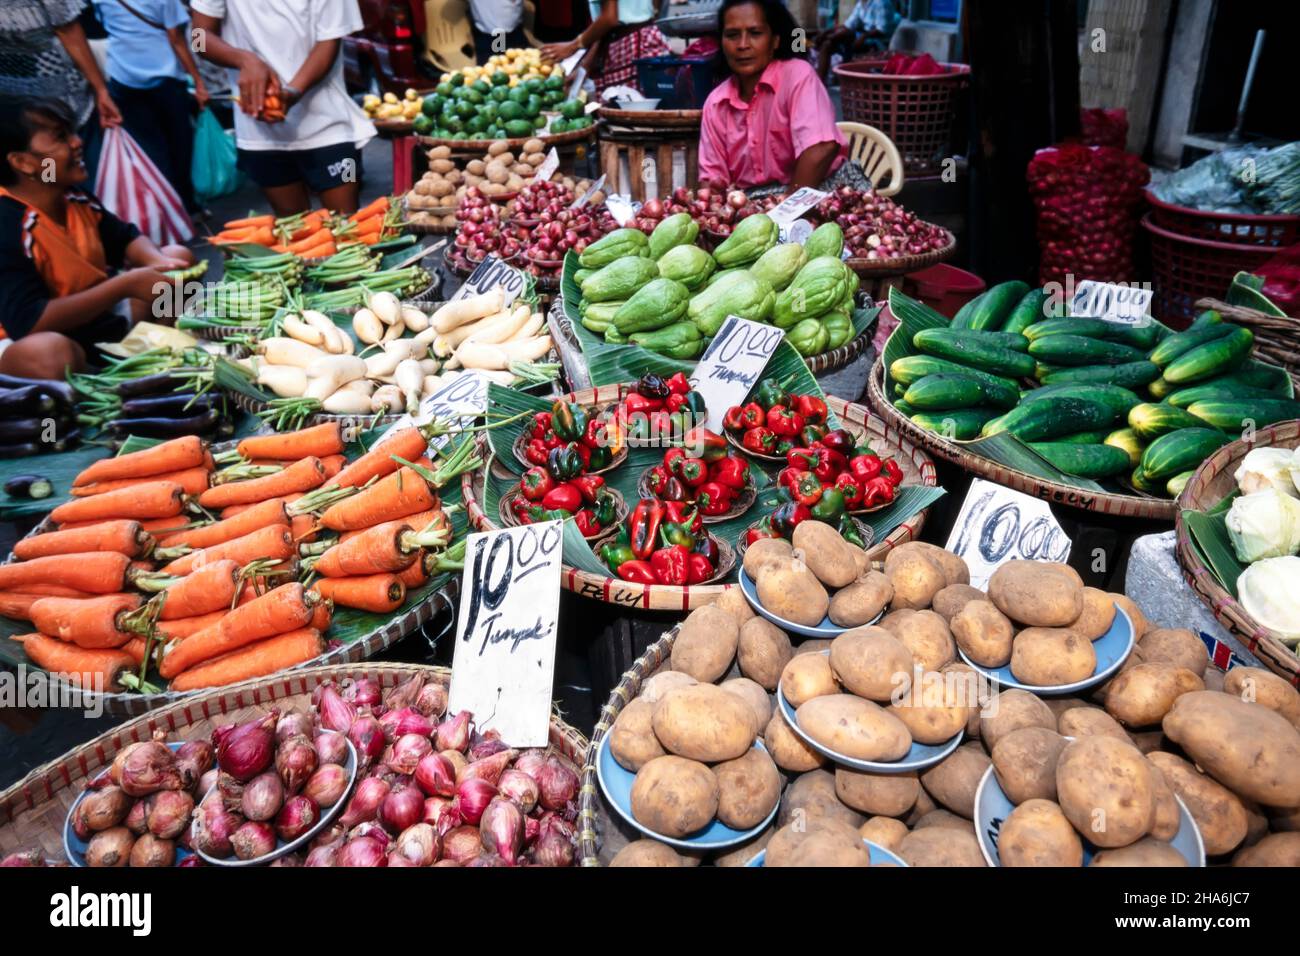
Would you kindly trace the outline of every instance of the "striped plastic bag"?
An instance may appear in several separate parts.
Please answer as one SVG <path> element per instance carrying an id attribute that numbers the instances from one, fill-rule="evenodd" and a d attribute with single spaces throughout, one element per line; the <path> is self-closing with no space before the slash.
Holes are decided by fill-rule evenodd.
<path id="1" fill-rule="evenodd" d="M 182 243 L 194 235 L 194 227 L 178 195 L 138 144 L 121 126 L 104 128 L 102 149 L 95 181 L 95 191 L 103 205 L 124 221 L 132 223 L 157 244 Z"/>

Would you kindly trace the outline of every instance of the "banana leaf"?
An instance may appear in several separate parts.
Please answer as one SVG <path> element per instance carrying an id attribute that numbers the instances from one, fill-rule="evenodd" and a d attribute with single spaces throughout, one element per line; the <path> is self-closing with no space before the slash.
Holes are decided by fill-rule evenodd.
<path id="1" fill-rule="evenodd" d="M 1225 298 L 1230 305 L 1251 308 L 1269 315 L 1281 318 L 1286 317 L 1286 313 L 1261 292 L 1264 282 L 1263 277 L 1240 271 L 1235 276 Z"/>
<path id="2" fill-rule="evenodd" d="M 1204 564 L 1214 575 L 1219 582 L 1233 597 L 1237 597 L 1237 580 L 1246 568 L 1238 559 L 1225 523 L 1226 515 L 1238 493 L 1234 492 L 1206 511 L 1183 510 L 1182 518 L 1189 531 L 1192 544 Z"/>

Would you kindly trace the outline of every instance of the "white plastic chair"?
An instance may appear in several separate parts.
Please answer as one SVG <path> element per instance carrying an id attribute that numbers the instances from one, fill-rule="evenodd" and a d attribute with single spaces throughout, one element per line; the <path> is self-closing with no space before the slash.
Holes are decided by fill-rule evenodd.
<path id="1" fill-rule="evenodd" d="M 849 158 L 859 164 L 877 192 L 883 196 L 893 196 L 902 189 L 904 182 L 904 168 L 901 156 L 895 145 L 886 134 L 871 126 L 855 122 L 837 122 L 837 127 L 848 139 Z M 887 178 L 889 183 L 885 186 L 879 184 Z"/>

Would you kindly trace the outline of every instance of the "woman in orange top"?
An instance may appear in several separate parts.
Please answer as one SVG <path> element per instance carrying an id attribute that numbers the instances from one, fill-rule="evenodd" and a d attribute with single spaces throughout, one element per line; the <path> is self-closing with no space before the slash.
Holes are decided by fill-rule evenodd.
<path id="1" fill-rule="evenodd" d="M 148 307 L 169 284 L 162 272 L 192 264 L 194 255 L 183 246 L 158 247 L 135 227 L 117 218 L 80 187 L 88 177 L 73 116 L 61 101 L 0 98 L 0 324 L 11 341 L 0 354 L 0 373 L 33 378 L 62 378 L 68 368 L 80 371 L 96 341 L 117 341 L 129 330 L 129 321 L 110 314 L 121 301 L 131 299 L 138 314 L 148 314 Z"/>

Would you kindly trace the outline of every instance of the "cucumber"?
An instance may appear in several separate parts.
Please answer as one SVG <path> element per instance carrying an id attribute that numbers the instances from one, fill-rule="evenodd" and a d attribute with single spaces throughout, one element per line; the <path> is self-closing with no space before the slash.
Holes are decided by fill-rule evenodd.
<path id="1" fill-rule="evenodd" d="M 1083 317 L 1067 317 L 1050 319 L 1038 322 L 1023 330 L 1023 334 L 1032 341 L 1049 335 L 1069 334 L 1115 342 L 1145 351 L 1154 346 L 1163 327 L 1152 321 L 1141 325 L 1130 325 Z"/>
<path id="2" fill-rule="evenodd" d="M 1140 441 L 1149 442 L 1161 436 L 1182 428 L 1200 427 L 1205 423 L 1182 408 L 1163 403 L 1144 403 L 1135 406 L 1128 411 L 1127 422 Z"/>
<path id="3" fill-rule="evenodd" d="M 1171 498 L 1176 498 L 1181 494 L 1190 478 L 1195 474 L 1195 470 L 1189 470 L 1170 478 L 1166 484 L 1166 491 Z"/>
<path id="4" fill-rule="evenodd" d="M 1200 427 L 1180 429 L 1155 439 L 1143 452 L 1138 469 L 1145 481 L 1162 483 L 1172 476 L 1197 467 L 1212 453 L 1232 439 L 1217 428 Z"/>
<path id="5" fill-rule="evenodd" d="M 1089 479 L 1108 478 L 1127 471 L 1129 467 L 1129 458 L 1123 450 L 1104 444 L 1076 444 L 1061 442 L 1029 443 L 1029 447 L 1059 470 L 1067 474 Z"/>
<path id="6" fill-rule="evenodd" d="M 1008 333 L 1023 333 L 1025 329 L 1041 323 L 1053 308 L 1050 304 L 1050 295 L 1042 289 L 1032 289 L 1021 298 L 1001 327 L 1002 331 Z"/>
<path id="7" fill-rule="evenodd" d="M 988 404 L 1003 408 L 1014 408 L 1019 399 L 1019 392 L 1014 386 L 1010 388 L 992 385 L 968 375 L 956 373 L 940 373 L 924 377 L 908 387 L 904 397 L 909 404 L 921 410 L 942 410 Z"/>
<path id="8" fill-rule="evenodd" d="M 1016 382 L 1011 378 L 995 375 L 941 358 L 927 355 L 915 355 L 901 358 L 891 363 L 889 370 L 890 377 L 896 382 L 907 386 L 929 375 L 944 373 L 956 373 L 988 382 L 992 387 L 1017 389 Z"/>
<path id="9" fill-rule="evenodd" d="M 1136 362 L 1145 358 L 1143 351 L 1124 344 L 1072 334 L 1053 334 L 1033 340 L 1029 346 L 1029 354 L 1035 358 L 1047 363 L 1069 366 L 1081 366 L 1105 364 L 1114 365 Z"/>
<path id="10" fill-rule="evenodd" d="M 1028 284 L 1018 279 L 998 284 L 987 291 L 981 299 L 979 306 L 971 311 L 963 327 L 975 331 L 989 331 L 1001 328 L 1018 304 L 1029 291 Z"/>
<path id="11" fill-rule="evenodd" d="M 1130 467 L 1135 468 L 1139 465 L 1144 446 L 1132 429 L 1126 427 L 1112 432 L 1104 438 L 1104 444 L 1119 448 L 1125 452 L 1129 459 Z"/>
<path id="12" fill-rule="evenodd" d="M 1169 336 L 1152 349 L 1149 358 L 1163 369 L 1180 356 L 1198 346 L 1230 334 L 1236 326 L 1217 321 L 1204 324 L 1194 324 L 1191 328 Z"/>
<path id="13" fill-rule="evenodd" d="M 1111 405 L 1115 410 L 1117 416 L 1126 416 L 1131 408 L 1142 401 L 1134 392 L 1120 386 L 1067 383 L 1062 383 L 1029 390 L 1022 395 L 1021 403 L 1051 399 L 1070 397 L 1102 402 Z"/>
<path id="14" fill-rule="evenodd" d="M 950 322 L 949 329 L 967 329 L 970 317 L 989 293 L 986 291 L 977 295 L 961 306 Z"/>
<path id="15" fill-rule="evenodd" d="M 1130 476 L 1130 483 L 1135 489 L 1152 495 L 1160 494 L 1160 484 L 1149 481 L 1143 476 L 1141 467 L 1136 467 Z"/>
<path id="16" fill-rule="evenodd" d="M 897 411 L 905 416 L 910 418 L 917 410 L 905 401 L 900 399 L 894 402 L 894 406 Z"/>
<path id="17" fill-rule="evenodd" d="M 1024 353 L 991 341 L 991 337 L 1000 333 L 981 333 L 940 329 L 927 329 L 917 333 L 913 341 L 916 348 L 929 354 L 975 368 L 992 374 L 1020 378 L 1033 376 L 1035 361 Z"/>
<path id="18" fill-rule="evenodd" d="M 1233 327 L 1232 331 L 1227 335 L 1190 349 L 1164 367 L 1162 377 L 1168 382 L 1175 385 L 1192 383 L 1223 374 L 1237 367 L 1249 357 L 1254 341 L 1254 334 L 1249 328 Z"/>
<path id="19" fill-rule="evenodd" d="M 1106 428 L 1101 430 L 1085 431 L 1063 436 L 1058 436 L 1052 440 L 1056 443 L 1061 443 L 1091 445 L 1103 444 L 1105 439 L 1111 433 Z"/>
<path id="20" fill-rule="evenodd" d="M 1064 366 L 1052 365 L 1045 363 L 1037 362 L 1035 368 L 1034 378 L 1041 382 L 1050 374 L 1064 368 Z"/>
<path id="21" fill-rule="evenodd" d="M 895 382 L 893 389 L 893 394 L 895 398 L 903 398 L 907 389 L 900 383 Z"/>
<path id="22" fill-rule="evenodd" d="M 1076 398 L 1061 398 L 1050 401 L 1032 402 L 1021 405 L 1002 416 L 995 422 L 989 422 L 981 434 L 990 435 L 1008 431 L 1025 442 L 1044 441 L 1083 430 L 1099 429 L 1110 425 L 1120 417 L 1113 407 L 1102 402 Z"/>
<path id="23" fill-rule="evenodd" d="M 1216 310 L 1206 310 L 1198 315 L 1189 328 L 1200 328 L 1209 325 L 1220 323 L 1223 321 L 1221 313 Z"/>
<path id="24" fill-rule="evenodd" d="M 1151 362 L 1143 360 L 1124 364 L 1087 366 L 1057 369 L 1042 377 L 1043 385 L 1053 385 L 1066 383 L 1081 384 L 1109 384 L 1135 390 L 1147 385 L 1159 377 L 1160 369 Z"/>
<path id="25" fill-rule="evenodd" d="M 1270 399 L 1243 401 L 1197 401 L 1188 406 L 1186 411 L 1202 422 L 1225 431 L 1240 432 L 1249 421 L 1256 427 L 1262 427 L 1281 421 L 1300 418 L 1300 402 L 1286 399 Z"/>
<path id="26" fill-rule="evenodd" d="M 1173 392 L 1165 397 L 1164 401 L 1181 408 L 1186 408 L 1195 402 L 1206 401 L 1236 401 L 1277 400 L 1280 396 L 1276 392 L 1239 385 L 1223 385 L 1220 377 L 1201 384 L 1190 386 Z"/>
<path id="27" fill-rule="evenodd" d="M 1197 383 L 1202 386 L 1219 385 L 1226 387 L 1243 387 L 1259 389 L 1274 393 L 1276 397 L 1290 398 L 1294 396 L 1294 387 L 1290 377 L 1284 369 L 1252 359 L 1246 362 L 1231 373 Z"/>
<path id="28" fill-rule="evenodd" d="M 916 412 L 911 417 L 911 421 L 926 429 L 952 439 L 967 440 L 978 437 L 984 424 L 998 416 L 1002 410 L 986 407 L 977 407 L 937 412 Z"/>
<path id="29" fill-rule="evenodd" d="M 1179 388 L 1168 382 L 1163 377 L 1159 377 L 1149 384 L 1148 390 L 1153 397 L 1159 400 L 1163 400 Z"/>

